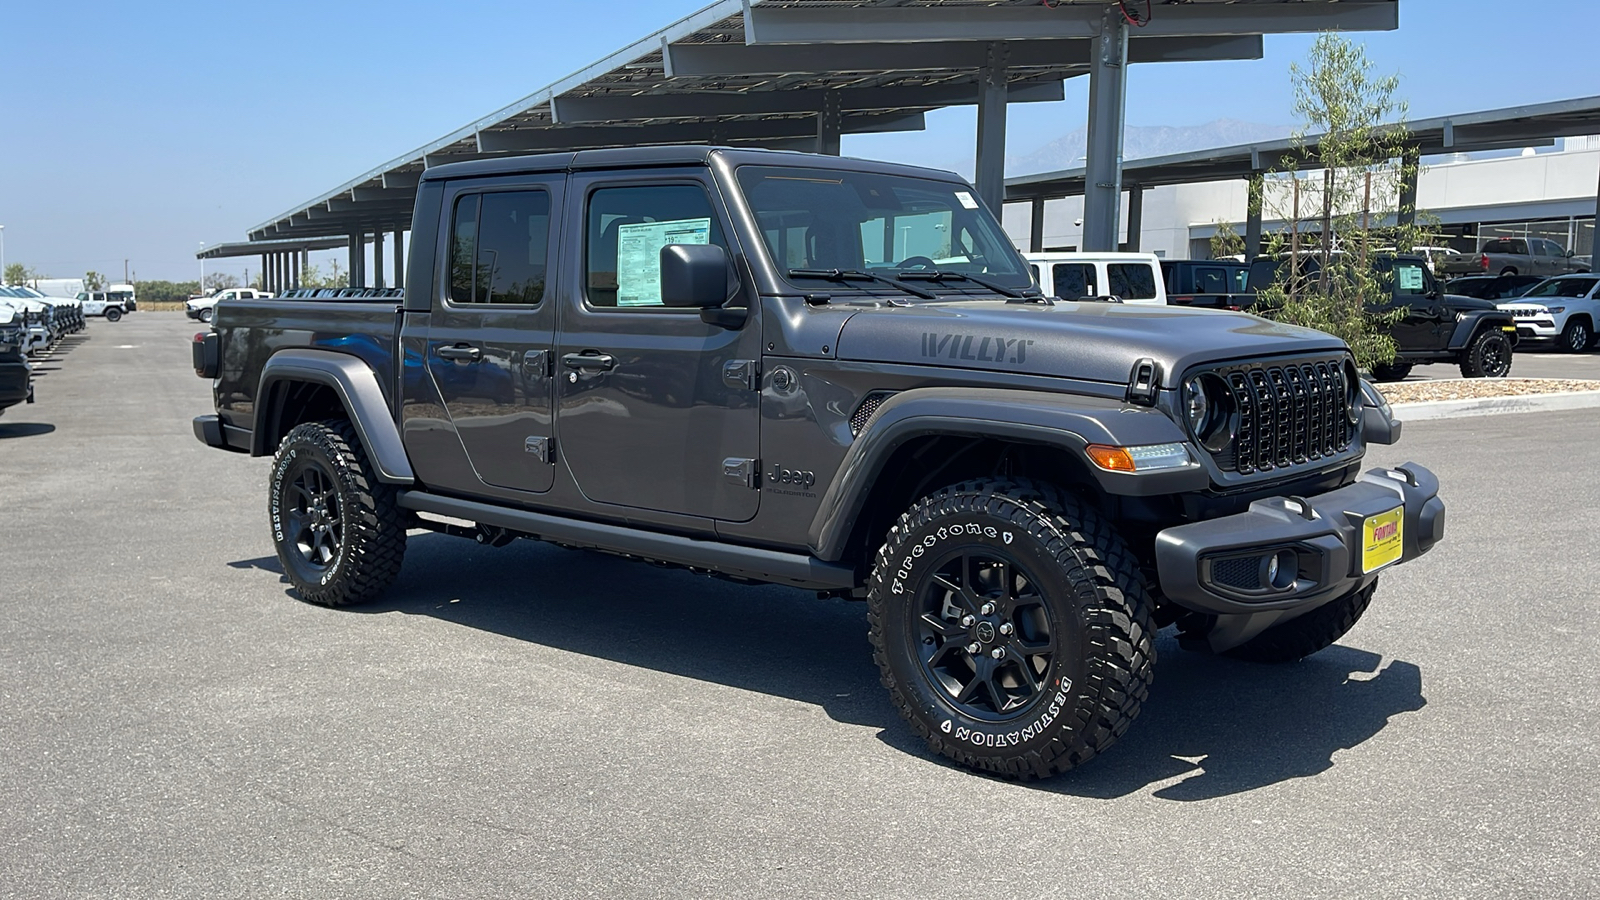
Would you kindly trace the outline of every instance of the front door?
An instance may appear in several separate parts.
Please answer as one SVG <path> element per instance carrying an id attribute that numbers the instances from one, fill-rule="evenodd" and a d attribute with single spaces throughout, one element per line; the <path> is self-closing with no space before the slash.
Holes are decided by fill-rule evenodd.
<path id="1" fill-rule="evenodd" d="M 1391 333 L 1402 351 L 1431 351 L 1445 348 L 1453 332 L 1454 320 L 1443 302 L 1442 288 L 1421 262 L 1401 259 L 1395 261 L 1389 275 L 1393 280 L 1392 288 L 1395 306 L 1406 308 L 1403 320 L 1391 327 Z"/>
<path id="2" fill-rule="evenodd" d="M 660 250 L 668 244 L 719 244 L 738 256 L 712 183 L 700 177 L 668 172 L 656 177 L 591 176 L 572 179 L 566 233 L 582 242 L 578 276 L 563 279 L 563 315 L 557 360 L 557 433 L 560 456 L 585 497 L 599 503 L 729 521 L 743 521 L 755 516 L 759 495 L 752 478 L 758 454 L 759 396 L 751 382 L 760 350 L 760 328 L 753 318 L 740 330 L 704 323 L 697 310 L 665 308 L 660 297 Z"/>
<path id="3" fill-rule="evenodd" d="M 540 493 L 553 486 L 552 362 L 555 321 L 552 214 L 560 209 L 562 178 L 544 177 L 472 182 L 447 189 L 439 246 L 448 283 L 431 315 L 425 351 L 427 369 L 444 401 L 449 418 L 479 479 L 490 486 Z"/>

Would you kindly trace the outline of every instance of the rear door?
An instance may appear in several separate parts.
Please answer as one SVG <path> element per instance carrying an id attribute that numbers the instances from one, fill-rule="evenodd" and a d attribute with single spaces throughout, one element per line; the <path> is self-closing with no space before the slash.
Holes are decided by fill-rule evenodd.
<path id="1" fill-rule="evenodd" d="M 660 296 L 660 250 L 670 244 L 718 244 L 739 258 L 719 193 L 705 169 L 575 175 L 571 182 L 565 232 L 582 246 L 565 256 L 580 261 L 576 277 L 564 277 L 558 371 L 557 435 L 562 459 L 585 497 L 598 503 L 728 521 L 746 521 L 756 514 L 759 497 L 753 479 L 759 454 L 759 395 L 753 382 L 761 350 L 760 326 L 753 318 L 738 330 L 704 323 L 697 309 L 665 308 Z"/>
<path id="2" fill-rule="evenodd" d="M 552 364 L 556 310 L 552 292 L 555 250 L 551 216 L 560 209 L 564 184 L 559 173 L 454 183 L 446 188 L 439 241 L 440 271 L 448 280 L 430 316 L 423 361 L 478 478 L 490 486 L 530 492 L 548 491 L 553 483 Z"/>
<path id="3" fill-rule="evenodd" d="M 1063 300 L 1073 301 L 1088 297 L 1100 295 L 1098 274 L 1094 263 L 1084 262 L 1056 263 L 1052 265 L 1052 283 L 1053 295 Z"/>
<path id="4" fill-rule="evenodd" d="M 1160 279 L 1154 263 L 1141 262 L 1111 262 L 1106 265 L 1108 293 L 1118 297 L 1125 303 L 1140 304 L 1164 304 L 1166 298 L 1160 289 Z"/>

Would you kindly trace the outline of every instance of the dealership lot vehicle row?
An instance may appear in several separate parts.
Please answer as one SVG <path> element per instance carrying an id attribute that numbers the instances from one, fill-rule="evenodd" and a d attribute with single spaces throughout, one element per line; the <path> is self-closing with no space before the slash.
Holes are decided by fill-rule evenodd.
<path id="1" fill-rule="evenodd" d="M 1574 553 L 1556 583 L 1520 562 L 1525 547 L 1579 547 L 1600 525 L 1590 472 L 1600 463 L 1585 412 L 1408 425 L 1402 444 L 1371 453 L 1374 466 L 1425 458 L 1449 486 L 1450 539 L 1425 558 L 1383 576 L 1385 597 L 1339 645 L 1292 667 L 1268 669 L 1184 652 L 1163 632 L 1151 702 L 1116 752 L 1059 778 L 1027 785 L 973 778 L 909 741 L 867 660 L 863 605 L 776 587 L 749 588 L 524 541 L 497 551 L 440 535 L 416 535 L 398 591 L 362 612 L 317 609 L 288 594 L 259 514 L 268 465 L 215 453 L 193 441 L 188 420 L 209 404 L 207 385 L 187 373 L 193 322 L 155 313 L 124 320 L 114 342 L 93 334 L 49 380 L 52 402 L 0 420 L 0 610 L 0 683 L 4 690 L 0 883 L 11 896 L 528 895 L 619 894 L 917 896 L 950 889 L 1006 896 L 1070 882 L 1079 896 L 1126 896 L 1130 889 L 1172 896 L 1587 896 L 1600 889 L 1585 854 L 1600 841 L 1592 763 L 1600 650 L 1600 559 Z M 1503 476 L 1505 454 L 1536 421 L 1550 469 L 1539 479 Z M 977 833 L 1008 837 L 1006 877 L 948 855 Z"/>

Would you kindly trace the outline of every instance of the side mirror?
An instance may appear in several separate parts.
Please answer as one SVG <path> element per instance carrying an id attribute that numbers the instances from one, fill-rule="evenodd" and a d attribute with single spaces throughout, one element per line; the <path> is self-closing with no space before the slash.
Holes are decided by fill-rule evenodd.
<path id="1" fill-rule="evenodd" d="M 707 309 L 720 306 L 729 299 L 729 258 L 725 249 L 716 245 L 673 244 L 665 246 L 660 251 L 660 294 L 663 305 L 672 308 Z"/>
<path id="2" fill-rule="evenodd" d="M 1575 256 L 1575 250 L 1570 249 L 1566 251 L 1565 256 L 1567 258 L 1571 258 Z"/>

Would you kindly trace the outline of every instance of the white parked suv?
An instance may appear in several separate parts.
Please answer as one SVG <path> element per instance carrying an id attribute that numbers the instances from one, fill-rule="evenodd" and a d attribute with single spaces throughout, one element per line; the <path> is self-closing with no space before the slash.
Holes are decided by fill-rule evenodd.
<path id="1" fill-rule="evenodd" d="M 1600 275 L 1585 273 L 1556 276 L 1539 283 L 1518 299 L 1499 304 L 1499 308 L 1512 313 L 1521 341 L 1553 341 L 1560 351 L 1572 353 L 1588 350 L 1594 343 L 1597 323 L 1600 317 Z"/>
<path id="2" fill-rule="evenodd" d="M 225 288 L 217 291 L 206 297 L 192 298 L 185 302 L 186 314 L 189 318 L 207 322 L 211 321 L 216 303 L 225 299 L 263 299 L 272 298 L 274 293 L 247 288 Z"/>
<path id="3" fill-rule="evenodd" d="M 1158 257 L 1151 253 L 1127 252 L 1042 252 L 1022 254 L 1033 270 L 1035 280 L 1046 294 L 1064 300 L 1117 298 L 1122 303 L 1145 305 L 1168 305 L 1166 288 Z"/>
<path id="4" fill-rule="evenodd" d="M 111 322 L 118 322 L 127 311 L 125 298 L 104 291 L 88 291 L 77 294 L 77 300 L 81 303 L 84 316 L 102 316 Z"/>

